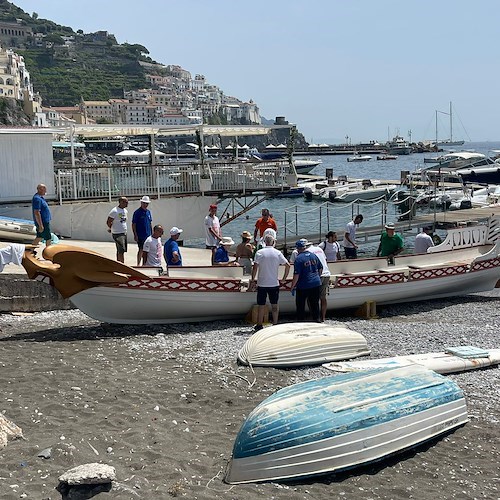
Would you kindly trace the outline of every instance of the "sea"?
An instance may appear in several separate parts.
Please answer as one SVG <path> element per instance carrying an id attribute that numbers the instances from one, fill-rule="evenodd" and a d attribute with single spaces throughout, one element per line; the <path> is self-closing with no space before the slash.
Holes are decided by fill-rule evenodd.
<path id="1" fill-rule="evenodd" d="M 235 219 L 223 225 L 222 231 L 225 236 L 231 236 L 236 243 L 240 243 L 242 231 L 247 230 L 253 234 L 255 223 L 264 207 L 269 209 L 278 226 L 278 239 L 290 245 L 300 238 L 306 236 L 315 241 L 322 241 L 329 230 L 343 231 L 346 224 L 358 213 L 362 213 L 364 217 L 363 226 L 378 226 L 386 222 L 394 222 L 399 221 L 404 211 L 399 203 L 370 202 L 356 203 L 331 203 L 315 201 L 306 201 L 303 196 L 290 198 L 278 197 L 269 198 L 239 216 Z M 436 156 L 436 153 L 416 153 L 408 155 L 401 155 L 395 160 L 376 161 L 376 154 L 372 154 L 372 160 L 365 162 L 347 162 L 348 155 L 328 155 L 310 156 L 309 159 L 318 159 L 322 162 L 311 171 L 310 175 L 325 176 L 327 169 L 332 169 L 334 177 L 345 175 L 349 179 L 369 179 L 390 180 L 399 185 L 402 171 L 414 172 L 429 164 L 424 164 L 424 157 Z M 467 150 L 492 155 L 492 150 L 500 150 L 500 142 L 467 142 L 462 146 L 446 147 L 441 154 Z M 219 208 L 218 213 L 221 223 L 241 211 L 245 204 L 241 199 L 238 203 L 223 199 L 218 202 Z M 203 242 L 199 240 L 185 242 L 190 246 L 203 246 Z M 376 252 L 377 243 L 367 245 L 367 252 L 371 253 Z M 412 247 L 412 237 L 407 237 L 408 247 Z M 247 204 L 254 199 L 249 197 L 245 200 Z M 301 155 L 302 159 L 308 155 Z"/>

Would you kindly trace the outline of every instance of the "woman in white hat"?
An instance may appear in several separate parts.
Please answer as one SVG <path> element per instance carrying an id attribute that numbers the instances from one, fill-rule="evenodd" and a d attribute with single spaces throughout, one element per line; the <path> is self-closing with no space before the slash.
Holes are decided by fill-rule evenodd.
<path id="1" fill-rule="evenodd" d="M 225 266 L 239 266 L 238 262 L 229 260 L 229 251 L 234 242 L 231 237 L 222 237 L 220 241 L 219 246 L 216 251 L 214 257 L 214 265 Z"/>

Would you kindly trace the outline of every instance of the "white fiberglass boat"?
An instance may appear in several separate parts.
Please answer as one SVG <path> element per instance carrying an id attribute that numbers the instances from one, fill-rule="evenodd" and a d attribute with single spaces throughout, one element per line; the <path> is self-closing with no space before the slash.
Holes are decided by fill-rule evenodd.
<path id="1" fill-rule="evenodd" d="M 245 317 L 255 303 L 255 293 L 249 289 L 248 276 L 244 276 L 242 267 L 211 267 L 189 268 L 189 273 L 182 268 L 177 269 L 175 275 L 154 277 L 93 252 L 67 245 L 60 244 L 47 247 L 43 253 L 44 261 L 37 260 L 29 251 L 25 253 L 23 264 L 30 278 L 49 282 L 66 298 L 88 315 L 102 322 L 132 324 L 192 322 Z M 384 258 L 345 260 L 329 263 L 331 275 L 327 306 L 329 310 L 359 307 L 368 301 L 384 304 L 408 302 L 467 294 L 494 289 L 500 279 L 500 218 L 490 218 L 487 225 L 470 226 L 451 230 L 442 244 L 429 249 L 427 254 L 396 256 L 393 266 Z M 280 312 L 295 313 L 295 298 L 289 293 L 292 280 L 281 280 Z"/>

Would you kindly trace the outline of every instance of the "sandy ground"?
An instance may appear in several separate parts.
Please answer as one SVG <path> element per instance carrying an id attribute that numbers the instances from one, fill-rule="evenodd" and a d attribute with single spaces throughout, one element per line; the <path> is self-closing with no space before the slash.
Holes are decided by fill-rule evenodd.
<path id="1" fill-rule="evenodd" d="M 115 467 L 117 478 L 111 491 L 97 496 L 107 498 L 269 499 L 304 499 L 453 498 L 457 499 L 500 498 L 500 368 L 451 375 L 465 392 L 471 422 L 451 434 L 399 456 L 347 473 L 283 484 L 272 483 L 229 486 L 222 481 L 236 434 L 247 414 L 266 397 L 285 386 L 311 378 L 333 375 L 322 367 L 282 370 L 258 367 L 254 376 L 248 367 L 236 365 L 236 354 L 251 333 L 251 327 L 243 322 L 220 322 L 164 326 L 112 326 L 99 324 L 77 311 L 47 312 L 24 316 L 0 315 L 0 411 L 22 428 L 26 439 L 12 442 L 0 452 L 0 499 L 59 499 L 58 477 L 69 468 L 89 462 L 101 462 Z M 482 347 L 499 347 L 500 290 L 463 298 L 387 307 L 380 311 L 379 320 L 362 320 L 347 316 L 328 319 L 330 325 L 341 321 L 366 336 L 374 357 L 416 352 L 439 351 L 446 345 L 472 344 Z M 51 447 L 50 459 L 37 458 L 39 451 Z"/>

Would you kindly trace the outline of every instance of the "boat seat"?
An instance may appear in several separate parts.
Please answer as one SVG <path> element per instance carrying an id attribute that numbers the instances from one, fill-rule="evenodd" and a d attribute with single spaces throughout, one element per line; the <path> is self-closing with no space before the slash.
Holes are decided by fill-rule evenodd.
<path id="1" fill-rule="evenodd" d="M 424 265 L 409 265 L 410 270 L 416 270 L 442 268 L 446 267 L 469 266 L 471 262 L 461 261 L 452 261 L 454 262 L 432 263 Z"/>
<path id="2" fill-rule="evenodd" d="M 390 266 L 392 267 L 382 268 L 378 269 L 378 272 L 388 273 L 401 272 L 409 272 L 411 266 L 398 267 L 396 266 Z"/>

